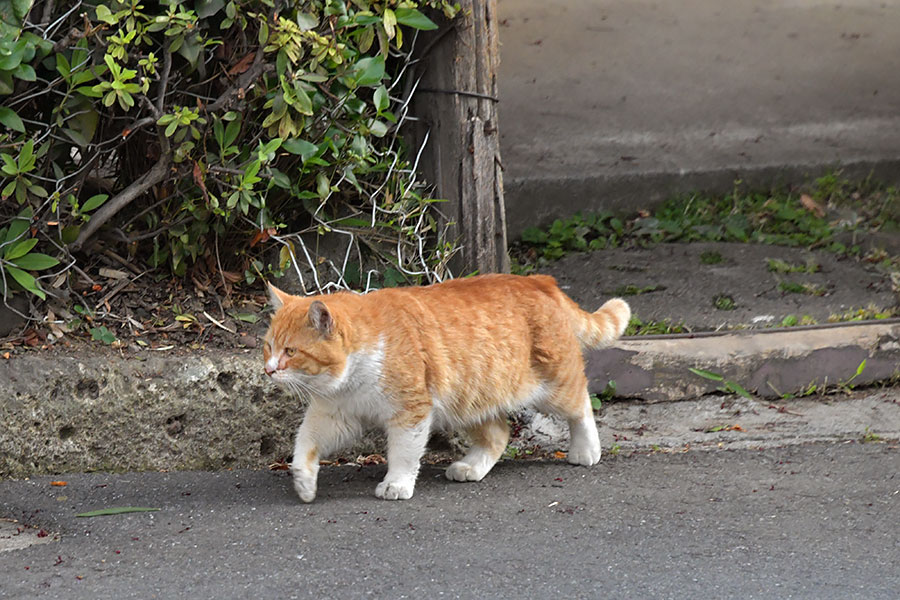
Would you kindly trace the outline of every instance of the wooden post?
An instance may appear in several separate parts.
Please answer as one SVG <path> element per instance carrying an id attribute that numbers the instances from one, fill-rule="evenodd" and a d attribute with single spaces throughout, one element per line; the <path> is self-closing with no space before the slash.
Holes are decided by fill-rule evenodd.
<path id="1" fill-rule="evenodd" d="M 506 224 L 499 145 L 497 68 L 499 63 L 498 24 L 496 18 L 496 0 L 462 0 L 460 13 L 453 22 L 441 21 L 441 28 L 419 40 L 417 46 L 423 61 L 422 78 L 416 91 L 413 110 L 420 121 L 416 137 L 421 142 L 427 132 L 429 138 L 419 164 L 429 181 L 436 186 L 436 197 L 448 200 L 440 208 L 452 224 L 450 232 L 462 247 L 462 257 L 452 265 L 457 276 L 475 272 L 509 272 L 509 260 L 507 252 Z"/>

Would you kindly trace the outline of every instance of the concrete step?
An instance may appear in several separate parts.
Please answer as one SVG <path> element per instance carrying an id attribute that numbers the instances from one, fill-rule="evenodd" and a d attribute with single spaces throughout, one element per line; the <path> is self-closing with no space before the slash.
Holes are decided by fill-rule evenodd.
<path id="1" fill-rule="evenodd" d="M 850 177 L 864 177 L 873 171 L 878 179 L 894 183 L 900 181 L 900 117 L 900 80 L 895 76 L 900 66 L 900 5 L 876 0 L 793 0 L 787 3 L 764 0 L 688 0 L 678 3 L 602 0 L 499 0 L 501 61 L 499 76 L 501 146 L 510 238 L 514 239 L 526 227 L 585 210 L 648 208 L 674 194 L 700 190 L 728 192 L 738 176 L 750 186 L 800 182 L 840 165 Z"/>

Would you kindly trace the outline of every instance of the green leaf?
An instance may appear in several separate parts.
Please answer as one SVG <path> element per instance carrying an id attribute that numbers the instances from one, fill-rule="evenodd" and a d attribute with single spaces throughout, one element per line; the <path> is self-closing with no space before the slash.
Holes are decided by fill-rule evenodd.
<path id="1" fill-rule="evenodd" d="M 4 267 L 13 278 L 20 285 L 26 290 L 44 300 L 46 299 L 46 295 L 38 286 L 33 276 L 18 268 L 8 265 Z"/>
<path id="2" fill-rule="evenodd" d="M 30 225 L 31 219 L 33 215 L 32 211 L 30 207 L 26 207 L 17 217 L 13 219 L 7 232 L 5 242 L 8 243 L 18 238 L 27 230 Z"/>
<path id="3" fill-rule="evenodd" d="M 96 7 L 96 15 L 99 20 L 111 25 L 116 24 L 117 20 L 113 15 L 110 9 L 105 5 L 101 4 Z"/>
<path id="4" fill-rule="evenodd" d="M 285 150 L 293 154 L 301 156 L 301 159 L 305 162 L 311 157 L 315 155 L 318 151 L 318 147 L 314 144 L 302 139 L 297 138 L 293 138 L 285 141 L 282 146 Z"/>
<path id="5" fill-rule="evenodd" d="M 81 147 L 85 147 L 89 142 L 81 133 L 70 128 L 63 128 L 62 131 L 77 145 Z"/>
<path id="6" fill-rule="evenodd" d="M 224 141 L 225 147 L 231 146 L 237 138 L 240 132 L 241 126 L 241 119 L 231 121 L 226 127 Z"/>
<path id="7" fill-rule="evenodd" d="M 399 8 L 394 11 L 397 23 L 420 30 L 434 30 L 439 27 L 421 12 L 415 9 L 407 8 Z"/>
<path id="8" fill-rule="evenodd" d="M 81 207 L 80 212 L 84 213 L 89 212 L 101 206 L 109 197 L 107 194 L 99 194 L 89 198 Z"/>
<path id="9" fill-rule="evenodd" d="M 388 268 L 384 274 L 384 287 L 396 287 L 404 282 L 405 278 L 401 272 L 397 270 L 392 268 Z"/>
<path id="10" fill-rule="evenodd" d="M 373 120 L 369 125 L 369 130 L 372 135 L 376 137 L 380 138 L 384 137 L 387 133 L 388 129 L 387 125 L 383 122 L 378 120 Z"/>
<path id="11" fill-rule="evenodd" d="M 220 119 L 216 119 L 213 124 L 213 128 L 214 138 L 221 149 L 224 150 L 226 146 L 224 142 L 224 128 Z"/>
<path id="12" fill-rule="evenodd" d="M 71 67 L 66 57 L 63 53 L 57 53 L 56 56 L 56 66 L 57 70 L 64 79 L 68 80 L 71 71 Z"/>
<path id="13" fill-rule="evenodd" d="M 0 123 L 13 130 L 21 133 L 25 132 L 24 124 L 20 117 L 11 109 L 7 107 L 0 107 Z"/>
<path id="14" fill-rule="evenodd" d="M 296 110 L 302 114 L 309 116 L 313 115 L 313 108 L 311 99 L 305 90 L 297 90 L 296 97 L 296 101 L 293 106 Z"/>
<path id="15" fill-rule="evenodd" d="M 318 26 L 319 22 L 317 15 L 309 13 L 302 13 L 298 12 L 296 18 L 297 23 L 302 31 L 305 31 L 314 29 Z"/>
<path id="16" fill-rule="evenodd" d="M 390 101 L 387 90 L 383 84 L 375 90 L 373 97 L 373 102 L 377 111 L 379 113 L 388 108 Z"/>
<path id="17" fill-rule="evenodd" d="M 0 70 L 0 95 L 7 95 L 11 94 L 14 90 L 14 86 L 11 73 Z"/>
<path id="18" fill-rule="evenodd" d="M 4 153 L 0 154 L 0 158 L 4 163 L 1 168 L 2 172 L 13 177 L 19 173 L 19 168 L 14 158 L 10 155 Z"/>
<path id="19" fill-rule="evenodd" d="M 30 253 L 16 260 L 12 261 L 15 265 L 24 270 L 31 271 L 37 271 L 51 268 L 59 264 L 58 260 L 50 256 L 39 253 Z"/>
<path id="20" fill-rule="evenodd" d="M 33 67 L 29 65 L 25 64 L 21 64 L 12 72 L 15 77 L 24 81 L 32 82 L 36 81 L 36 73 Z"/>
<path id="21" fill-rule="evenodd" d="M 395 27 L 397 23 L 396 15 L 393 10 L 386 8 L 383 13 L 382 25 L 385 33 L 389 39 L 393 39 L 395 35 Z"/>
<path id="22" fill-rule="evenodd" d="M 223 8 L 225 5 L 225 0 L 198 0 L 195 4 L 195 8 L 198 18 L 204 19 L 213 15 Z"/>
<path id="23" fill-rule="evenodd" d="M 23 146 L 18 158 L 19 171 L 24 172 L 31 169 L 29 168 L 34 166 L 33 140 L 29 139 Z"/>
<path id="24" fill-rule="evenodd" d="M 330 192 L 330 182 L 327 176 L 323 172 L 319 172 L 317 176 L 317 193 L 319 198 L 324 200 L 328 196 Z"/>
<path id="25" fill-rule="evenodd" d="M 25 40 L 20 40 L 15 43 L 9 53 L 10 54 L 0 54 L 0 70 L 7 71 L 14 71 L 21 63 L 24 57 L 26 44 Z"/>
<path id="26" fill-rule="evenodd" d="M 198 61 L 203 44 L 199 35 L 193 35 L 184 39 L 184 43 L 178 48 L 178 54 L 184 57 L 191 66 L 196 66 Z"/>
<path id="27" fill-rule="evenodd" d="M 261 160 L 256 160 L 249 165 L 244 171 L 243 180 L 245 182 L 250 182 L 255 179 L 256 181 L 260 180 L 256 177 L 261 167 Z"/>
<path id="28" fill-rule="evenodd" d="M 7 246 L 4 257 L 7 260 L 13 260 L 21 257 L 27 254 L 38 242 L 38 238 L 32 238 L 30 239 L 23 240 L 13 245 Z"/>
<path id="29" fill-rule="evenodd" d="M 125 506 L 127 507 L 118 507 L 102 509 L 87 512 L 75 515 L 78 518 L 88 518 L 100 516 L 115 515 L 127 513 L 142 512 L 152 512 L 162 510 L 158 508 L 142 507 Z"/>
<path id="30" fill-rule="evenodd" d="M 267 24 L 264 20 L 260 23 L 260 27 L 258 35 L 258 41 L 261 46 L 265 45 L 268 39 L 269 35 L 269 29 Z"/>
<path id="31" fill-rule="evenodd" d="M 271 168 L 272 182 L 279 187 L 283 189 L 290 189 L 291 185 L 291 181 L 289 176 L 281 171 L 275 168 Z"/>
<path id="32" fill-rule="evenodd" d="M 99 98 L 103 96 L 103 91 L 96 86 L 83 86 L 75 88 L 76 92 L 84 96 L 94 98 Z"/>
<path id="33" fill-rule="evenodd" d="M 38 197 L 43 198 L 49 197 L 47 192 L 46 189 L 41 186 L 34 184 L 28 184 L 28 191 L 32 194 Z"/>
<path id="34" fill-rule="evenodd" d="M 12 5 L 13 12 L 16 18 L 20 22 L 24 20 L 31 8 L 33 1 L 31 0 L 13 0 L 9 3 Z"/>
<path id="35" fill-rule="evenodd" d="M 727 380 L 725 383 L 727 389 L 749 399 L 753 399 L 751 395 L 747 390 L 737 383 L 733 381 Z"/>
<path id="36" fill-rule="evenodd" d="M 377 56 L 364 58 L 358 61 L 355 69 L 357 86 L 371 86 L 380 84 L 385 74 L 385 62 L 382 54 Z"/>
<path id="37" fill-rule="evenodd" d="M 251 313 L 228 313 L 233 317 L 238 320 L 252 324 L 256 323 L 259 319 L 258 315 Z"/>
<path id="38" fill-rule="evenodd" d="M 90 331 L 93 340 L 102 342 L 108 345 L 114 343 L 117 339 L 115 335 L 105 326 L 91 328 Z"/>
<path id="39" fill-rule="evenodd" d="M 17 181 L 14 179 L 4 187 L 0 193 L 0 199 L 4 199 L 4 200 L 14 193 L 16 189 L 17 185 Z"/>
<path id="40" fill-rule="evenodd" d="M 866 367 L 867 359 L 864 359 L 860 364 L 857 369 L 856 373 L 854 377 L 859 376 L 863 372 Z"/>
<path id="41" fill-rule="evenodd" d="M 701 377 L 711 380 L 720 382 L 725 380 L 722 375 L 708 371 L 703 370 L 694 368 L 689 368 L 689 371 Z"/>

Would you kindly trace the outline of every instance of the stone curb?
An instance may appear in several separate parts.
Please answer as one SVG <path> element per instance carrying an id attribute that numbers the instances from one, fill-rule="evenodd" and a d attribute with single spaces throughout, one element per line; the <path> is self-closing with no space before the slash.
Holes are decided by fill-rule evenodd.
<path id="1" fill-rule="evenodd" d="M 649 402 L 674 401 L 696 398 L 720 388 L 723 384 L 694 374 L 688 369 L 695 368 L 718 374 L 757 395 L 766 398 L 798 394 L 814 383 L 820 392 L 824 387 L 852 383 L 855 387 L 900 377 L 900 318 L 883 321 L 755 331 L 623 338 L 614 348 L 590 353 L 587 358 L 587 371 L 591 393 L 602 394 L 611 379 L 616 383 L 616 396 L 641 399 Z M 867 363 L 860 375 L 855 374 L 864 359 Z"/>
<path id="2" fill-rule="evenodd" d="M 271 384 L 262 373 L 258 351 L 167 356 L 149 350 L 136 357 L 109 355 L 99 358 L 27 354 L 0 363 L 0 477 L 23 477 L 38 473 L 73 471 L 180 470 L 242 467 L 259 468 L 290 455 L 293 434 L 302 417 L 302 405 Z M 868 365 L 852 384 L 863 384 L 896 377 L 900 363 L 900 319 L 887 322 L 836 327 L 718 335 L 674 336 L 623 339 L 615 348 L 588 354 L 587 367 L 591 390 L 601 394 L 610 379 L 617 381 L 617 395 L 655 402 L 697 398 L 720 385 L 692 374 L 689 366 L 716 372 L 763 396 L 781 395 L 805 387 L 812 381 L 832 385 L 850 379 L 864 358 Z M 375 437 L 363 439 L 351 452 L 383 452 L 383 443 Z"/>

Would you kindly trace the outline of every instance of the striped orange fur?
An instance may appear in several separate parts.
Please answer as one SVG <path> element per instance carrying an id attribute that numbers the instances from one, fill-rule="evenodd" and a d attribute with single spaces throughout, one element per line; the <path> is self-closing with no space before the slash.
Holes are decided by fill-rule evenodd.
<path id="1" fill-rule="evenodd" d="M 570 463 L 592 465 L 600 459 L 600 447 L 587 389 L 581 348 L 608 345 L 623 334 L 631 311 L 622 299 L 611 299 L 593 314 L 583 311 L 547 276 L 484 275 L 423 287 L 384 289 L 364 296 L 346 292 L 326 296 L 300 297 L 288 295 L 271 285 L 271 301 L 277 308 L 264 344 L 265 369 L 275 382 L 308 397 L 310 403 L 295 442 L 293 470 L 295 489 L 305 502 L 315 498 L 318 459 L 349 443 L 367 423 L 383 427 L 388 435 L 388 474 L 376 489 L 376 495 L 385 499 L 411 498 L 419 465 L 430 431 L 435 428 L 466 429 L 474 443 L 467 455 L 447 468 L 447 478 L 461 481 L 482 479 L 502 454 L 508 440 L 507 413 L 529 405 L 568 420 L 571 436 Z"/>

